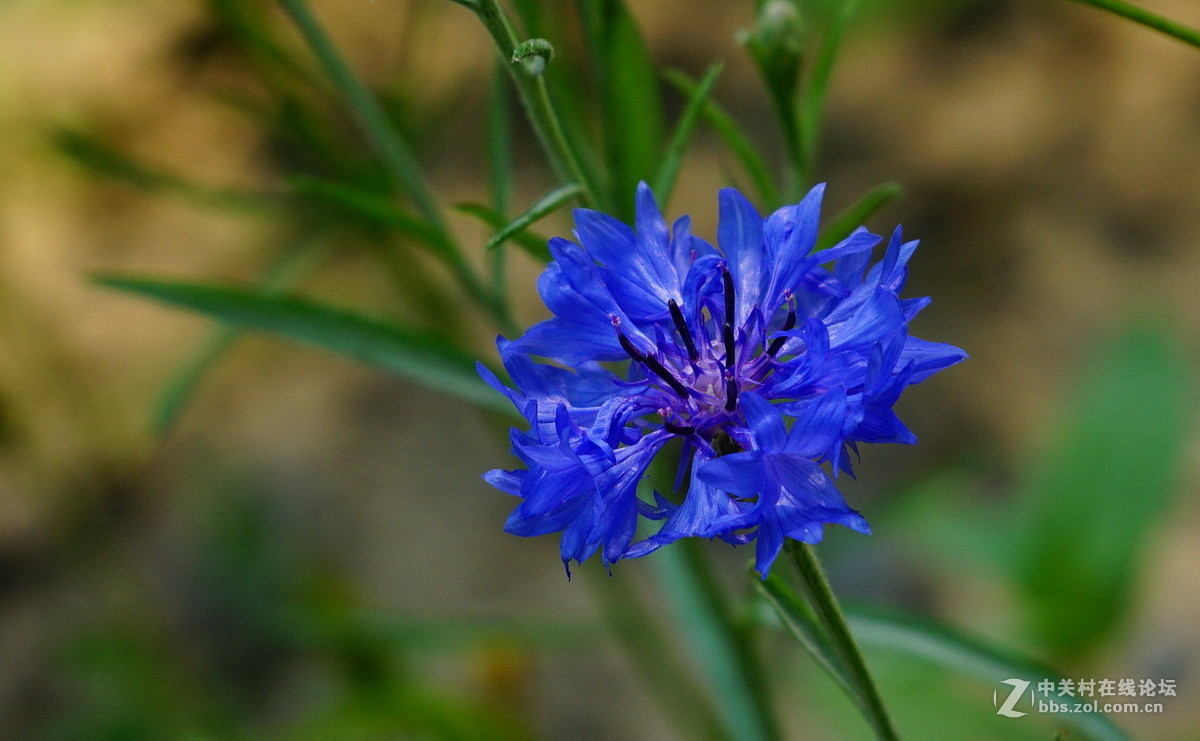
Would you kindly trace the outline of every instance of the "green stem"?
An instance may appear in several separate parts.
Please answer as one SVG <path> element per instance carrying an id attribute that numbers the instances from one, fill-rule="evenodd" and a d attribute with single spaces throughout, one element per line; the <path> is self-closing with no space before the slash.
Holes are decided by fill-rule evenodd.
<path id="1" fill-rule="evenodd" d="M 586 580 L 598 602 L 606 624 L 620 642 L 647 687 L 661 698 L 660 704 L 670 715 L 684 737 L 712 741 L 730 741 L 721 731 L 721 724 L 703 688 L 696 683 L 682 658 L 676 653 L 675 646 L 662 631 L 657 621 L 628 579 L 619 577 Z"/>
<path id="2" fill-rule="evenodd" d="M 1151 12 L 1119 0 L 1073 0 L 1077 2 L 1088 5 L 1110 12 L 1177 39 L 1200 49 L 1200 31 L 1188 27 Z"/>
<path id="3" fill-rule="evenodd" d="M 591 173 L 581 165 L 581 161 L 566 135 L 559 116 L 549 96 L 544 76 L 528 74 L 522 66 L 512 64 L 511 59 L 519 41 L 511 22 L 495 0 L 479 0 L 471 3 L 458 3 L 473 10 L 495 41 L 503 60 L 514 80 L 526 112 L 545 153 L 557 175 L 562 181 L 579 183 L 583 188 L 583 197 L 588 206 L 603 207 L 607 205 L 600 199 L 600 191 Z"/>
<path id="4" fill-rule="evenodd" d="M 685 538 L 661 550 L 655 562 L 662 570 L 665 587 L 679 611 L 679 622 L 716 694 L 730 736 L 739 741 L 776 741 L 782 737 L 771 703 L 761 664 L 746 625 L 736 621 L 726 596 L 703 552 L 705 544 L 694 538 Z"/>
<path id="5" fill-rule="evenodd" d="M 844 0 L 826 33 L 800 97 L 797 127 L 799 136 L 798 146 L 801 151 L 797 156 L 801 168 L 799 172 L 801 191 L 811 185 L 824 108 L 824 104 L 836 57 L 847 28 L 857 13 L 861 0 Z"/>
<path id="6" fill-rule="evenodd" d="M 802 578 L 803 587 L 832 646 L 848 673 L 850 682 L 861 701 L 863 709 L 873 726 L 879 741 L 897 741 L 898 737 L 860 650 L 813 548 L 809 545 L 790 540 L 786 546 Z"/>
<path id="7" fill-rule="evenodd" d="M 412 198 L 424 218 L 442 231 L 446 231 L 440 213 L 421 174 L 419 166 L 408 145 L 395 129 L 378 103 L 355 75 L 338 51 L 304 0 L 279 0 L 334 84 L 348 100 L 354 114 L 382 158 L 385 166 L 394 179 Z"/>
<path id="8" fill-rule="evenodd" d="M 422 175 L 419 165 L 409 146 L 396 130 L 379 104 L 351 70 L 317 20 L 305 0 L 279 0 L 334 84 L 347 99 L 353 112 L 382 159 L 383 163 L 396 183 L 410 196 L 423 217 L 436 232 L 446 247 L 447 264 L 468 294 L 490 312 L 499 326 L 506 331 L 512 331 L 513 325 L 506 303 L 486 287 L 463 258 L 457 244 L 453 241 Z"/>

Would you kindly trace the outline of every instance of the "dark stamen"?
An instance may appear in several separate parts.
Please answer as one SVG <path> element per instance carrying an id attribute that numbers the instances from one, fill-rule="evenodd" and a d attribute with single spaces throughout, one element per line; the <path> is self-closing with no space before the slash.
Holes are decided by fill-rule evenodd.
<path id="1" fill-rule="evenodd" d="M 733 325 L 727 321 L 723 327 L 723 341 L 726 355 L 725 364 L 726 367 L 732 369 L 736 362 L 734 335 Z"/>
<path id="2" fill-rule="evenodd" d="M 773 358 L 786 342 L 787 337 L 779 337 L 773 340 L 766 353 Z M 788 331 L 795 327 L 797 320 L 796 311 L 794 309 L 790 310 L 780 331 Z"/>
<path id="3" fill-rule="evenodd" d="M 733 279 L 727 267 L 722 274 L 725 312 L 725 322 L 730 323 L 735 322 L 735 295 Z"/>
<path id="4" fill-rule="evenodd" d="M 688 398 L 687 388 L 667 370 L 656 358 L 641 353 L 623 333 L 617 332 L 618 340 L 622 348 L 633 360 L 642 364 L 665 382 L 682 398 Z"/>
<path id="5" fill-rule="evenodd" d="M 665 422 L 664 427 L 667 431 L 677 435 L 689 435 L 695 432 L 695 428 L 691 426 L 683 426 L 677 425 L 671 422 Z"/>
<path id="6" fill-rule="evenodd" d="M 634 360 L 640 363 L 644 362 L 645 357 L 631 342 L 625 334 L 617 332 L 618 340 L 623 350 Z"/>
<path id="7" fill-rule="evenodd" d="M 724 407 L 726 411 L 732 411 L 736 409 L 738 393 L 738 388 L 733 374 L 727 374 L 726 381 L 726 393 L 727 397 Z"/>
<path id="8" fill-rule="evenodd" d="M 668 304 L 671 315 L 676 328 L 688 351 L 689 359 L 693 362 L 697 361 L 698 357 L 698 352 L 688 326 L 680 309 L 677 303 L 674 299 L 670 299 Z"/>
<path id="9" fill-rule="evenodd" d="M 685 386 L 677 379 L 655 358 L 651 356 L 646 356 L 642 362 L 649 369 L 657 375 L 664 381 L 683 399 L 687 399 L 689 395 Z"/>

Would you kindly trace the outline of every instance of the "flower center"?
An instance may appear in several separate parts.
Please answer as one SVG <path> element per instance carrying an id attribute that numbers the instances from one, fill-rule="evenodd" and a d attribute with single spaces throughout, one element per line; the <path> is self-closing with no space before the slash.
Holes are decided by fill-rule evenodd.
<path id="1" fill-rule="evenodd" d="M 787 341 L 786 337 L 775 337 L 764 351 L 754 355 L 754 348 L 765 343 L 765 329 L 758 320 L 737 328 L 735 283 L 727 266 L 721 266 L 721 301 L 698 308 L 692 324 L 674 298 L 668 300 L 667 308 L 678 342 L 659 332 L 657 345 L 649 349 L 640 348 L 623 330 L 621 319 L 614 315 L 610 317 L 620 345 L 628 356 L 647 371 L 651 385 L 646 392 L 662 419 L 662 429 L 683 436 L 697 434 L 711 442 L 732 421 L 737 419 L 739 392 L 758 388 L 774 366 L 774 360 Z M 797 322 L 794 298 L 789 290 L 783 295 L 789 310 L 780 330 L 793 330 Z"/>

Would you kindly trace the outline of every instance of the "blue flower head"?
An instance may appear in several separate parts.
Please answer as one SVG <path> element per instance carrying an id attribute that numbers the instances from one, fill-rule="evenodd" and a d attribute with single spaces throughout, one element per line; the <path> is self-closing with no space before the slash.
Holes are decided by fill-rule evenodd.
<path id="1" fill-rule="evenodd" d="M 489 471 L 485 480 L 522 500 L 505 523 L 507 532 L 527 536 L 561 532 L 561 560 L 582 562 L 598 551 L 606 567 L 620 559 L 641 556 L 685 536 L 716 537 L 737 545 L 755 541 L 757 570 L 765 577 L 787 537 L 817 543 L 827 522 L 869 533 L 867 522 L 846 504 L 826 471 L 851 470 L 848 452 L 862 442 L 915 443 L 915 437 L 891 410 L 903 389 L 967 357 L 959 348 L 910 337 L 907 325 L 930 300 L 899 298 L 916 242 L 904 242 L 897 228 L 880 262 L 867 266 L 879 238 L 861 227 L 832 248 L 815 251 L 823 186 L 817 186 L 802 201 L 763 218 L 737 190 L 723 189 L 719 199 L 718 248 L 691 234 L 687 216 L 667 226 L 647 185 L 638 188 L 635 229 L 595 210 L 576 210 L 576 242 L 555 237 L 549 245 L 553 259 L 539 279 L 539 292 L 553 315 L 514 340 L 498 339 L 499 353 L 514 386 L 509 388 L 481 364 L 479 373 L 510 400 L 529 423 L 529 430 L 512 430 L 512 446 L 524 469 Z M 676 496 L 639 497 L 638 485 L 651 461 L 674 438 L 681 442 Z M 658 522 L 656 532 L 638 541 L 639 521 Z M 612 371 L 616 362 L 629 362 L 624 374 Z"/>

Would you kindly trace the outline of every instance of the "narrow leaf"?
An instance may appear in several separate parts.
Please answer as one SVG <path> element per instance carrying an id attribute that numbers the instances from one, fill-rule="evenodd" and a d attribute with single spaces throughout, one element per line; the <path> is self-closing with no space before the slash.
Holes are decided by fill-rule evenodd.
<path id="1" fill-rule="evenodd" d="M 99 139 L 79 131 L 67 129 L 59 129 L 51 132 L 52 141 L 58 149 L 81 166 L 99 176 L 119 181 L 144 191 L 166 193 L 182 196 L 202 205 L 250 210 L 262 210 L 280 205 L 270 196 L 210 187 L 195 183 L 178 174 L 142 162 Z"/>
<path id="2" fill-rule="evenodd" d="M 408 214 L 389 199 L 347 183 L 304 176 L 294 176 L 287 181 L 294 193 L 328 204 L 373 226 L 395 230 L 420 242 L 445 257 L 449 257 L 456 251 L 446 241 L 440 231 L 421 220 Z"/>
<path id="3" fill-rule="evenodd" d="M 836 59 L 844 34 L 859 10 L 862 0 L 847 0 L 839 5 L 832 23 L 826 32 L 806 84 L 802 87 L 799 117 L 799 128 L 802 139 L 800 143 L 803 153 L 803 161 L 811 168 L 818 143 L 826 94 Z"/>
<path id="4" fill-rule="evenodd" d="M 243 330 L 229 326 L 223 326 L 208 338 L 189 361 L 183 365 L 169 381 L 156 404 L 152 417 L 152 426 L 156 435 L 164 436 L 171 430 L 202 378 L 233 345 L 241 335 Z M 324 256 L 324 251 L 312 245 L 302 245 L 289 250 L 269 269 L 263 280 L 262 291 L 267 294 L 278 295 L 312 269 Z"/>
<path id="5" fill-rule="evenodd" d="M 638 182 L 652 180 L 655 165 L 661 158 L 665 127 L 661 96 L 653 64 L 635 20 L 622 0 L 580 0 L 581 16 L 594 68 L 599 76 L 606 151 L 613 178 L 612 187 L 624 216 L 632 216 L 633 194 Z"/>
<path id="6" fill-rule="evenodd" d="M 548 239 L 532 233 L 526 229 L 518 231 L 510 236 L 515 243 L 541 263 L 549 262 L 551 258 L 547 245 Z M 493 229 L 498 230 L 504 229 L 510 222 L 506 217 L 488 206 L 476 203 L 456 204 L 455 209 L 465 214 L 475 217 Z"/>
<path id="7" fill-rule="evenodd" d="M 780 738 L 780 732 L 770 710 L 769 690 L 762 678 L 762 668 L 744 627 L 735 623 L 726 595 L 716 582 L 699 542 L 689 537 L 661 550 L 654 562 L 660 568 L 667 595 L 677 608 L 678 624 L 712 685 L 729 734 L 735 741 L 769 741 Z"/>
<path id="8" fill-rule="evenodd" d="M 764 159 L 728 113 L 715 101 L 709 98 L 704 101 L 702 111 L 707 122 L 721 138 L 754 184 L 765 207 L 773 209 L 781 205 L 777 188 Z M 666 80 L 690 98 L 695 95 L 699 85 L 680 70 L 671 69 L 665 73 Z"/>
<path id="9" fill-rule="evenodd" d="M 701 112 L 723 67 L 719 62 L 710 66 L 690 97 L 678 123 L 654 181 L 654 192 L 661 206 L 665 209 L 674 186 L 681 164 L 683 156 L 690 142 Z"/>
<path id="10" fill-rule="evenodd" d="M 411 198 L 426 221 L 442 230 L 442 221 L 438 207 L 429 190 L 419 165 L 408 144 L 380 105 L 354 73 L 334 45 L 305 0 L 278 0 L 282 7 L 295 24 L 332 82 L 345 97 L 363 129 L 375 147 L 393 179 Z"/>
<path id="11" fill-rule="evenodd" d="M 418 334 L 388 322 L 300 298 L 264 295 L 252 289 L 176 282 L 119 276 L 97 276 L 95 282 L 107 287 L 129 292 L 202 313 L 231 325 L 268 332 L 354 358 L 419 382 L 433 388 L 481 405 L 511 412 L 507 402 L 478 378 L 471 358 L 439 338 Z"/>
<path id="12" fill-rule="evenodd" d="M 559 208 L 577 196 L 582 192 L 582 188 L 576 184 L 568 184 L 555 189 L 548 193 L 532 205 L 528 209 L 502 228 L 484 244 L 484 250 L 491 250 L 517 233 L 522 231 Z"/>
<path id="13" fill-rule="evenodd" d="M 1130 4 L 1121 0 L 1074 0 L 1078 2 L 1110 12 L 1177 39 L 1200 49 L 1200 31 L 1183 25 L 1159 15 Z"/>
<path id="14" fill-rule="evenodd" d="M 753 579 L 757 589 L 771 607 L 787 632 L 793 636 L 827 674 L 831 677 L 853 702 L 861 706 L 860 700 L 852 688 L 847 671 L 830 645 L 810 607 L 793 592 L 778 574 L 769 574 L 766 579 Z"/>
<path id="15" fill-rule="evenodd" d="M 1039 680 L 1056 681 L 1062 677 L 1056 672 L 1020 654 L 995 647 L 941 625 L 897 612 L 851 607 L 846 612 L 852 629 L 860 642 L 881 649 L 892 650 L 922 659 L 950 670 L 1001 687 L 1000 682 L 1007 679 L 1021 679 L 1030 682 L 1035 691 Z M 1128 741 L 1128 737 L 1106 717 L 1097 713 L 1080 712 L 1055 715 L 1055 719 L 1073 727 L 1087 738 L 1096 741 Z"/>
<path id="16" fill-rule="evenodd" d="M 864 224 L 873 214 L 885 205 L 903 194 L 903 190 L 899 183 L 887 182 L 876 187 L 864 195 L 856 202 L 841 212 L 828 223 L 817 242 L 815 250 L 822 250 L 833 246 L 847 237 L 859 226 Z"/>
<path id="17" fill-rule="evenodd" d="M 507 91 L 507 79 L 504 71 L 498 64 L 489 87 L 487 115 L 486 119 L 487 127 L 486 138 L 487 144 L 489 179 L 491 187 L 492 206 L 497 212 L 504 214 L 508 212 L 510 204 L 514 169 L 512 149 L 512 118 Z"/>

